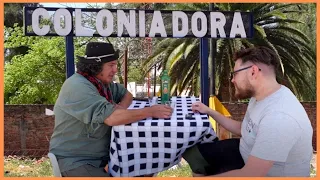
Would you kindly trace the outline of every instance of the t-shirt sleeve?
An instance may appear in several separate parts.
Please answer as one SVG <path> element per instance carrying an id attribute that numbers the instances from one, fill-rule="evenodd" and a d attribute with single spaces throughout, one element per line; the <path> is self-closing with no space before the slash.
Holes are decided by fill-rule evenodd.
<path id="1" fill-rule="evenodd" d="M 122 99 L 128 91 L 127 90 L 122 84 L 116 83 L 111 83 L 110 86 L 110 88 L 112 92 L 113 98 L 116 103 L 120 103 Z"/>
<path id="2" fill-rule="evenodd" d="M 252 150 L 250 154 L 251 155 L 262 159 L 281 162 L 285 162 L 291 149 L 296 143 L 302 134 L 301 129 L 299 125 L 294 118 L 286 114 L 277 112 L 273 112 L 273 114 L 265 115 L 261 121 L 258 130 L 256 139 Z"/>
<path id="3" fill-rule="evenodd" d="M 58 106 L 68 114 L 85 123 L 85 124 L 98 123 L 102 124 L 106 118 L 112 114 L 115 109 L 113 104 L 107 101 L 105 97 L 102 97 L 94 86 L 89 83 L 73 83 L 66 87 L 65 88 L 65 93 L 59 93 L 62 95 L 60 96 Z"/>

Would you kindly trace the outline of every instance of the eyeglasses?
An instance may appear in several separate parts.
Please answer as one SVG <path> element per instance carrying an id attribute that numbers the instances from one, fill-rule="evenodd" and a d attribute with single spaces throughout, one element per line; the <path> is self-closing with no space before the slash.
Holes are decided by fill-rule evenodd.
<path id="1" fill-rule="evenodd" d="M 230 72 L 230 80 L 233 79 L 233 78 L 235 75 L 237 73 L 244 70 L 251 68 L 253 65 L 247 67 L 245 67 L 232 72 Z M 261 71 L 260 67 L 259 70 L 260 71 Z"/>

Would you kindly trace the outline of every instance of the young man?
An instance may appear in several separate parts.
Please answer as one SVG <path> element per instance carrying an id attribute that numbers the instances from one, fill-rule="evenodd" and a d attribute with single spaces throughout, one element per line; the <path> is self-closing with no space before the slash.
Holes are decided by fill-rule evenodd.
<path id="1" fill-rule="evenodd" d="M 77 64 L 77 72 L 65 81 L 62 87 L 54 107 L 55 119 L 55 125 L 53 134 L 50 143 L 50 152 L 56 155 L 62 175 L 71 177 L 108 176 L 104 169 L 109 159 L 109 151 L 112 126 L 132 123 L 148 117 L 167 118 L 171 117 L 172 109 L 164 105 L 155 105 L 151 107 L 135 110 L 127 110 L 132 101 L 132 95 L 121 85 L 113 82 L 112 80 L 117 71 L 117 66 L 118 52 L 115 51 L 112 44 L 99 42 L 89 42 L 86 47 L 86 55 L 83 57 L 79 57 L 79 61 Z"/>
<path id="2" fill-rule="evenodd" d="M 192 109 L 199 112 L 208 114 L 226 129 L 233 133 L 241 136 L 240 142 L 238 147 L 245 164 L 243 167 L 219 174 L 206 172 L 206 175 L 211 174 L 216 174 L 216 176 L 233 176 L 237 177 L 242 176 L 302 176 L 306 177 L 310 175 L 310 163 L 313 151 L 312 144 L 312 136 L 313 132 L 311 124 L 306 112 L 303 107 L 293 93 L 286 87 L 279 84 L 276 80 L 276 70 L 279 65 L 279 60 L 276 55 L 275 52 L 265 47 L 255 47 L 243 50 L 235 54 L 235 65 L 232 74 L 232 82 L 235 87 L 235 96 L 239 99 L 244 99 L 251 98 L 243 121 L 239 122 L 228 118 L 200 103 L 193 104 Z M 222 140 L 219 145 L 215 143 L 203 144 L 197 146 L 204 159 L 208 162 L 213 170 L 219 169 L 219 163 L 225 159 L 218 157 L 227 157 L 230 152 Z M 236 166 L 230 157 L 224 163 L 228 166 Z M 214 150 L 222 146 L 222 151 Z M 239 163 L 239 161 L 234 162 Z"/>

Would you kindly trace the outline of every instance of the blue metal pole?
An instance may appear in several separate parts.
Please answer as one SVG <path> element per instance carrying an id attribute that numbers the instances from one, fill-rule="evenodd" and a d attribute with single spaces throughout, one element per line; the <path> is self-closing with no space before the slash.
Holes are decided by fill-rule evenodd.
<path id="1" fill-rule="evenodd" d="M 71 76 L 75 73 L 74 58 L 74 47 L 73 34 L 73 30 L 71 30 L 71 32 L 65 37 L 66 49 L 66 64 L 67 78 L 69 78 Z M 71 15 L 72 15 L 73 10 L 72 9 L 68 9 Z M 72 25 L 73 28 L 73 21 L 71 21 Z"/>
<path id="2" fill-rule="evenodd" d="M 74 47 L 73 36 L 71 35 L 69 35 L 65 37 L 66 43 L 66 64 L 67 78 L 68 78 L 74 74 L 75 73 L 74 58 Z"/>
<path id="3" fill-rule="evenodd" d="M 206 38 L 201 38 L 200 41 L 200 50 L 201 54 L 200 56 L 201 70 L 200 68 L 201 77 L 200 75 L 201 81 L 201 100 L 205 105 L 209 106 L 209 92 L 208 69 L 208 39 Z"/>

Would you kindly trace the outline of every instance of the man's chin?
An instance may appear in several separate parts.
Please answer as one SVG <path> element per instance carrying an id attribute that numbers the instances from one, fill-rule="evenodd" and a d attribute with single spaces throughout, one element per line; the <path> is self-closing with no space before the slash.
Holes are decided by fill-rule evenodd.
<path id="1" fill-rule="evenodd" d="M 105 82 L 107 83 L 105 84 L 109 84 L 114 81 L 110 80 L 109 80 Z"/>
<path id="2" fill-rule="evenodd" d="M 238 100 L 242 100 L 247 99 L 252 97 L 248 95 L 245 95 L 237 93 L 236 95 L 235 93 L 235 98 Z"/>
<path id="3" fill-rule="evenodd" d="M 242 94 L 237 91 L 235 93 L 235 97 L 238 101 L 239 100 L 245 99 L 246 98 L 242 96 L 244 95 Z"/>
<path id="4" fill-rule="evenodd" d="M 112 80 L 108 79 L 108 80 L 104 80 L 103 82 L 104 84 L 108 84 L 114 81 L 111 79 Z"/>
<path id="5" fill-rule="evenodd" d="M 241 98 L 239 94 L 235 94 L 235 98 L 238 100 L 241 100 Z"/>
<path id="6" fill-rule="evenodd" d="M 235 95 L 234 95 L 237 100 L 240 100 L 241 99 L 241 95 L 236 89 L 235 91 Z"/>

